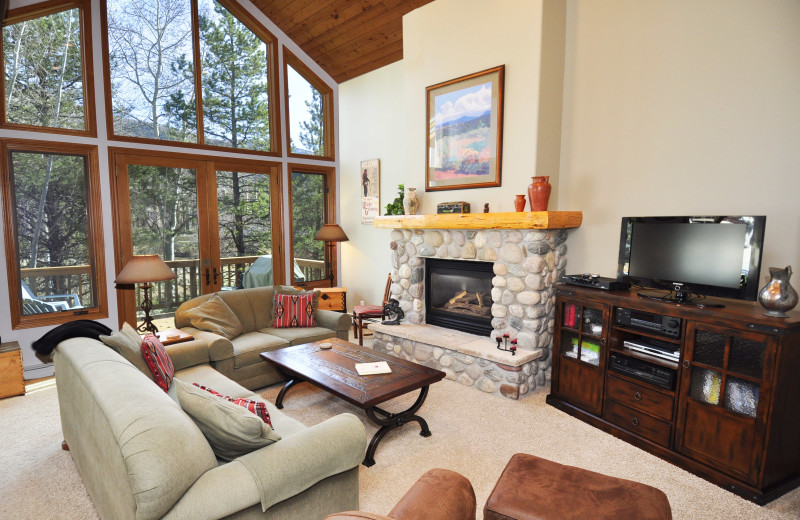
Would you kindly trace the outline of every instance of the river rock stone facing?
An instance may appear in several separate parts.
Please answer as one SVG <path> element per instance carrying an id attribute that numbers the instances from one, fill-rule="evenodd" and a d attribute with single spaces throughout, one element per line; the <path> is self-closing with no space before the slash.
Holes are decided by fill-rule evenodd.
<path id="1" fill-rule="evenodd" d="M 491 341 L 508 333 L 509 339 L 517 339 L 519 349 L 542 349 L 542 355 L 532 365 L 524 383 L 511 382 L 503 368 L 496 367 L 487 373 L 478 374 L 453 369 L 456 363 L 446 359 L 444 366 L 436 356 L 426 358 L 425 365 L 433 359 L 450 378 L 486 391 L 515 399 L 530 392 L 550 379 L 552 344 L 552 332 L 554 328 L 554 284 L 566 270 L 567 234 L 566 229 L 542 230 L 471 230 L 406 229 L 391 231 L 392 274 L 391 297 L 398 300 L 405 314 L 402 323 L 416 325 L 425 324 L 425 293 L 424 280 L 425 258 L 493 262 L 492 297 L 492 326 Z M 376 334 L 375 344 L 379 350 L 394 351 L 385 344 L 394 345 L 389 335 Z"/>

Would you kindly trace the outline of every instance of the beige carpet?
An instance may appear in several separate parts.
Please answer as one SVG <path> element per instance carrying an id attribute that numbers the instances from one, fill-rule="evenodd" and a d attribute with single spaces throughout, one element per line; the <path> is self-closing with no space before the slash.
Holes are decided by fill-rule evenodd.
<path id="1" fill-rule="evenodd" d="M 509 457 L 515 452 L 525 452 L 603 473 L 646 483 L 662 489 L 669 496 L 675 519 L 800 519 L 800 488 L 763 507 L 757 506 L 544 404 L 545 390 L 517 402 L 484 394 L 449 381 L 443 381 L 432 386 L 428 399 L 421 411 L 434 434 L 428 438 L 419 437 L 419 427 L 413 423 L 389 434 L 378 448 L 375 466 L 360 469 L 362 508 L 385 515 L 422 472 L 435 466 L 459 471 L 472 481 L 481 508 Z M 97 516 L 69 454 L 60 450 L 61 434 L 56 391 L 51 388 L 23 396 L 0 400 L 0 519 L 93 519 Z M 353 412 L 366 421 L 362 412 L 308 385 L 297 385 L 287 394 L 285 412 L 310 425 L 342 412 Z M 279 386 L 264 389 L 262 395 L 274 402 Z M 396 400 L 397 410 L 412 403 L 413 396 Z M 368 433 L 376 429 L 368 425 Z"/>

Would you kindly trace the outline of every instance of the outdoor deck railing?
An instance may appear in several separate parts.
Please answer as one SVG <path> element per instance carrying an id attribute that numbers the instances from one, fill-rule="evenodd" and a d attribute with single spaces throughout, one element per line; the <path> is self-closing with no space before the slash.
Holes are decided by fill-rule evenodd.
<path id="1" fill-rule="evenodd" d="M 79 266 L 28 268 L 20 270 L 21 279 L 30 289 L 34 298 L 46 300 L 49 295 L 77 294 L 83 307 L 93 305 L 94 298 L 90 282 L 91 276 L 90 265 Z M 172 313 L 180 303 L 199 295 L 201 285 L 205 283 L 206 269 L 201 269 L 199 259 L 165 261 L 178 277 L 174 281 L 154 283 L 150 292 L 154 307 L 151 314 L 155 317 Z M 241 288 L 243 275 L 260 256 L 222 257 L 221 262 L 221 273 L 216 274 L 221 277 L 221 284 L 224 289 Z M 319 280 L 325 278 L 325 261 L 297 258 L 296 261 L 306 280 Z M 136 287 L 136 304 L 139 309 L 142 295 L 140 286 Z M 213 277 L 213 271 L 209 269 L 208 276 Z"/>

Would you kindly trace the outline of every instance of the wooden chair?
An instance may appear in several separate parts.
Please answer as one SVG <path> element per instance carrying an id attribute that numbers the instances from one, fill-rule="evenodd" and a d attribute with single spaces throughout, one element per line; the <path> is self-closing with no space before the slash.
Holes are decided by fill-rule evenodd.
<path id="1" fill-rule="evenodd" d="M 384 319 L 384 305 L 388 302 L 392 280 L 390 272 L 387 278 L 383 299 L 381 305 L 362 305 L 354 306 L 352 311 L 354 338 L 358 339 L 360 346 L 363 346 L 364 322 L 370 323 L 380 319 Z"/>

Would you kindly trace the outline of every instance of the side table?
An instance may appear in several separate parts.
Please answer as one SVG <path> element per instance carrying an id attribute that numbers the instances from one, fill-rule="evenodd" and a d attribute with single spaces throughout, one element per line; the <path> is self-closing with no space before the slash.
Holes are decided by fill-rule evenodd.
<path id="1" fill-rule="evenodd" d="M 169 345 L 193 340 L 195 338 L 190 334 L 175 328 L 157 332 L 157 336 L 160 342 L 165 346 Z"/>
<path id="2" fill-rule="evenodd" d="M 325 310 L 330 310 L 342 312 L 347 312 L 346 296 L 347 289 L 343 287 L 333 287 L 331 288 L 316 288 L 320 293 L 318 308 Z"/>
<path id="3" fill-rule="evenodd" d="M 13 341 L 0 344 L 0 398 L 21 395 L 25 395 L 24 375 L 20 347 L 17 342 Z"/>

